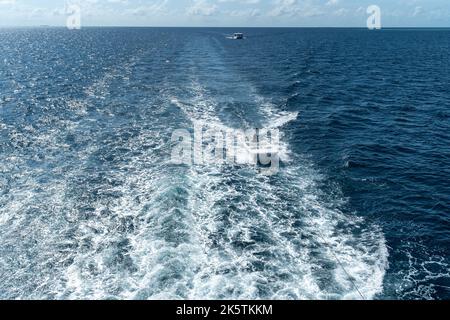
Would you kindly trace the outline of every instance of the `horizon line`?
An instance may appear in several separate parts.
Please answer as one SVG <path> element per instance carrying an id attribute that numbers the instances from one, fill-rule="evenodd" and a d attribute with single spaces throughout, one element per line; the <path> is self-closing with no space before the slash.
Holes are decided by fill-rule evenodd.
<path id="1" fill-rule="evenodd" d="M 81 26 L 81 29 L 86 28 L 207 28 L 214 29 L 225 28 L 262 29 L 264 28 L 269 29 L 285 29 L 289 28 L 294 29 L 368 29 L 367 27 L 357 26 L 149 26 L 117 25 L 88 25 L 84 26 Z M 389 29 L 450 29 L 450 26 L 385 26 L 378 30 Z M 43 24 L 41 25 L 0 25 L 0 28 L 67 28 L 66 26 L 58 25 L 51 25 Z"/>

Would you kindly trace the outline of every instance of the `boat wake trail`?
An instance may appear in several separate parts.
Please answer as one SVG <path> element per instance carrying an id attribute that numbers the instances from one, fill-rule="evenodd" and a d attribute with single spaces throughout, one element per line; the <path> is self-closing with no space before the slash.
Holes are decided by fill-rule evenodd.
<path id="1" fill-rule="evenodd" d="M 277 110 L 277 106 L 268 101 L 249 84 L 243 83 L 232 95 L 241 97 L 244 102 L 234 101 L 230 104 L 226 99 L 210 92 L 197 60 L 192 58 L 189 73 L 183 85 L 172 86 L 169 78 L 161 91 L 162 98 L 157 120 L 153 120 L 154 131 L 145 136 L 140 135 L 130 141 L 130 150 L 140 150 L 144 141 L 160 147 L 161 153 L 150 150 L 136 157 L 122 176 L 116 178 L 123 183 L 114 188 L 121 195 L 117 202 L 107 204 L 110 211 L 96 229 L 105 230 L 94 237 L 90 231 L 94 220 L 81 227 L 96 245 L 86 256 L 77 255 L 78 264 L 73 264 L 67 270 L 70 296 L 79 298 L 87 295 L 97 288 L 97 297 L 119 296 L 130 299 L 370 299 L 382 291 L 383 278 L 387 264 L 387 251 L 383 235 L 379 229 L 355 215 L 339 210 L 345 199 L 325 194 L 319 189 L 322 177 L 306 157 L 291 153 L 288 134 L 282 135 L 280 156 L 284 166 L 276 176 L 261 176 L 254 167 L 210 164 L 183 166 L 178 167 L 169 163 L 170 146 L 169 141 L 170 131 L 179 128 L 191 128 L 195 123 L 220 130 L 259 127 L 286 129 L 297 119 L 298 114 Z M 221 77 L 230 77 L 229 72 L 215 56 L 209 63 L 216 63 L 216 68 L 222 68 Z M 168 126 L 169 121 L 160 115 L 174 114 L 179 123 Z M 121 237 L 114 233 L 106 236 L 113 225 L 120 230 Z M 229 110 L 250 102 L 251 108 Z M 86 271 L 95 260 L 95 272 Z M 102 209 L 97 209 L 97 215 L 102 217 Z M 158 131 L 161 141 L 155 140 Z M 223 85 L 226 79 L 217 79 Z M 85 288 L 81 292 L 75 288 Z"/>
<path id="2" fill-rule="evenodd" d="M 282 135 L 281 144 L 283 167 L 279 174 L 270 177 L 259 175 L 254 167 L 217 165 L 190 166 L 186 173 L 190 184 L 186 194 L 187 208 L 193 222 L 192 227 L 198 247 L 198 254 L 195 259 L 197 269 L 193 276 L 191 286 L 181 297 L 197 299 L 371 299 L 382 291 L 388 255 L 383 234 L 378 227 L 367 223 L 355 214 L 343 212 L 340 208 L 345 201 L 340 197 L 324 194 L 319 187 L 323 178 L 306 157 L 294 154 L 290 151 L 288 135 Z M 250 84 L 240 84 L 239 93 L 234 95 L 252 103 L 249 108 L 235 111 L 236 117 L 230 120 L 230 108 L 226 104 L 226 100 L 209 93 L 207 86 L 202 86 L 198 77 L 192 77 L 181 92 L 178 88 L 169 94 L 168 100 L 182 111 L 192 125 L 198 123 L 221 130 L 232 127 L 246 129 L 252 126 L 283 129 L 298 118 L 298 114 L 277 110 L 277 106 L 258 94 Z M 213 59 L 214 67 L 229 72 L 218 59 Z M 194 64 L 190 74 L 197 75 L 201 73 Z M 223 78 L 233 78 L 228 73 L 221 73 Z M 215 79 L 223 84 L 226 79 Z"/>
<path id="3" fill-rule="evenodd" d="M 283 110 L 226 64 L 218 49 L 205 38 L 200 37 L 169 57 L 161 57 L 163 63 L 156 64 L 153 56 L 144 52 L 100 77 L 76 100 L 55 102 L 44 115 L 46 123 L 60 116 L 61 109 L 68 113 L 66 121 L 55 121 L 58 125 L 42 131 L 32 126 L 16 131 L 9 127 L 10 153 L 1 153 L 1 170 L 8 173 L 0 182 L 5 187 L 0 194 L 0 226 L 3 246 L 1 266 L 10 276 L 0 282 L 0 298 L 110 299 L 370 299 L 381 293 L 388 255 L 384 237 L 380 229 L 357 215 L 343 210 L 345 202 L 338 189 L 325 193 L 321 188 L 324 177 L 307 156 L 294 152 L 291 147 L 290 129 L 297 121 L 299 114 Z M 255 166 L 223 164 L 175 165 L 170 162 L 172 132 L 177 129 L 192 129 L 195 124 L 217 129 L 277 128 L 281 131 L 280 146 L 281 169 L 275 176 L 260 175 Z M 157 69 L 160 78 L 151 78 Z"/>
<path id="4" fill-rule="evenodd" d="M 253 168 L 243 167 L 211 166 L 191 167 L 188 176 L 192 186 L 189 190 L 188 207 L 194 220 L 203 255 L 187 297 L 197 299 L 203 298 L 224 299 L 331 299 L 372 298 L 381 291 L 384 272 L 387 262 L 387 252 L 381 232 L 374 226 L 364 228 L 364 221 L 356 216 L 345 214 L 338 209 L 338 203 L 343 199 L 328 199 L 332 203 L 324 204 L 327 195 L 322 195 L 318 186 L 321 178 L 307 160 L 290 154 L 287 143 L 282 158 L 286 165 L 279 174 L 273 177 L 259 176 Z M 200 89 L 198 83 L 194 83 L 190 92 L 195 92 L 194 99 L 184 103 L 172 97 L 171 101 L 183 110 L 193 123 L 197 121 L 220 128 L 224 126 L 215 112 L 220 107 Z M 260 112 L 273 127 L 281 127 L 296 119 L 297 115 L 283 112 L 277 113 L 273 105 L 266 104 Z"/>

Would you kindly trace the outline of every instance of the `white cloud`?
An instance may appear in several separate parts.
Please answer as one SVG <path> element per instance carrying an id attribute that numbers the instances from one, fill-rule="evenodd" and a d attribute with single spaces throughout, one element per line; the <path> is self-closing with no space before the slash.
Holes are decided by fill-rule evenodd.
<path id="1" fill-rule="evenodd" d="M 284 16 L 293 17 L 311 17 L 321 15 L 324 13 L 320 5 L 314 3 L 314 1 L 309 1 L 287 0 L 275 0 L 275 6 L 272 10 L 268 12 L 268 15 L 274 17 L 280 17 Z"/>
<path id="2" fill-rule="evenodd" d="M 349 11 L 349 10 L 345 8 L 341 8 L 339 9 L 334 11 L 333 14 L 336 16 L 345 16 Z"/>
<path id="3" fill-rule="evenodd" d="M 424 13 L 424 11 L 423 7 L 419 6 L 416 6 L 414 9 L 413 15 L 411 16 L 416 17 Z"/>
<path id="4" fill-rule="evenodd" d="M 0 5 L 12 5 L 16 3 L 16 0 L 0 0 Z"/>
<path id="5" fill-rule="evenodd" d="M 272 9 L 269 13 L 270 16 L 276 16 L 291 15 L 295 13 L 298 9 L 297 4 L 297 0 L 277 0 L 275 3 L 275 8 Z"/>
<path id="6" fill-rule="evenodd" d="M 145 6 L 141 6 L 134 8 L 130 8 L 124 11 L 123 13 L 124 15 L 143 16 L 153 16 L 159 14 L 167 14 L 168 12 L 167 6 L 168 2 L 168 0 L 162 0 L 154 3 L 150 5 Z M 108 0 L 111 1 L 119 1 L 117 0 Z"/>
<path id="7" fill-rule="evenodd" d="M 329 6 L 334 6 L 338 4 L 339 2 L 339 0 L 330 0 L 324 5 Z"/>
<path id="8" fill-rule="evenodd" d="M 217 13 L 218 11 L 218 7 L 216 4 L 212 4 L 210 3 L 206 0 L 194 0 L 194 2 L 191 7 L 190 6 L 187 10 L 188 15 L 197 16 L 211 16 Z"/>
<path id="9" fill-rule="evenodd" d="M 366 7 L 354 1 L 331 0 L 154 0 L 67 0 L 81 4 L 83 20 L 86 25 L 181 25 L 228 26 L 235 25 L 300 26 L 304 25 L 317 26 L 365 26 L 366 16 Z M 57 25 L 64 25 L 65 21 L 64 14 L 65 0 L 28 1 L 24 0 L 0 0 L 0 25 L 38 25 L 42 24 Z M 414 25 L 449 25 L 450 11 L 444 2 L 449 0 L 435 0 L 431 1 L 413 0 L 406 5 L 406 0 L 379 0 L 387 21 L 395 24 L 399 20 L 401 24 Z"/>

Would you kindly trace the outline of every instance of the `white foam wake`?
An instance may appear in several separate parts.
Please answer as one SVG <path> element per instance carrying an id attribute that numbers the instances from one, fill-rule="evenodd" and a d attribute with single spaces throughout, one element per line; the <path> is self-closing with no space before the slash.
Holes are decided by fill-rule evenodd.
<path id="1" fill-rule="evenodd" d="M 187 296 L 196 299 L 206 298 L 249 299 L 271 298 L 280 299 L 370 299 L 382 291 L 384 274 L 387 266 L 387 251 L 381 231 L 374 226 L 365 226 L 364 220 L 352 214 L 343 214 L 334 203 L 324 205 L 318 183 L 322 179 L 307 161 L 296 156 L 277 178 L 277 184 L 267 178 L 257 176 L 246 168 L 234 169 L 212 166 L 191 168 L 189 176 L 193 187 L 190 191 L 189 208 L 196 222 L 193 226 L 205 255 L 193 280 L 193 286 Z M 225 127 L 216 115 L 218 107 L 198 83 L 193 83 L 194 98 L 185 103 L 171 96 L 172 101 L 194 122 L 201 122 L 221 129 Z M 268 126 L 279 128 L 297 119 L 298 113 L 277 112 L 273 104 L 264 102 L 262 97 L 258 96 L 261 107 L 260 112 L 264 115 Z M 290 155 L 289 145 L 284 141 L 284 160 Z M 337 203 L 343 199 L 334 199 Z"/>

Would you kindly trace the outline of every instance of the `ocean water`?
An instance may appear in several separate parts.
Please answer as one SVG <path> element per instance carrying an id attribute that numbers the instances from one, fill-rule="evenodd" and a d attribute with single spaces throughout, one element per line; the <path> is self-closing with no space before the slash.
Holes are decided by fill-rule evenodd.
<path id="1" fill-rule="evenodd" d="M 85 28 L 79 31 L 54 28 L 0 29 L 0 299 L 450 299 L 450 29 L 399 29 L 374 32 L 362 29 L 259 29 Z M 175 165 L 170 162 L 171 136 L 175 129 L 191 129 L 197 123 L 219 128 L 279 128 L 283 154 L 278 175 L 260 175 L 256 167 L 243 165 Z M 246 40 L 230 41 L 226 35 L 243 30 Z"/>

